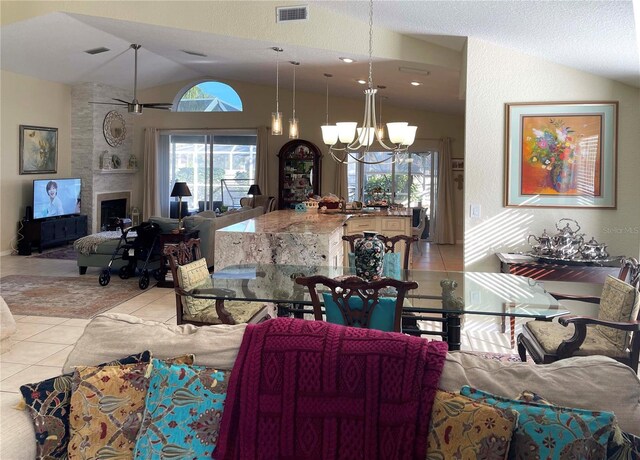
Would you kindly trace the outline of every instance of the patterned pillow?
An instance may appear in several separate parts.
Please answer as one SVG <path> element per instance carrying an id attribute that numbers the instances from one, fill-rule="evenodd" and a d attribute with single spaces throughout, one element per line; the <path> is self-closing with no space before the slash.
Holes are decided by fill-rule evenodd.
<path id="1" fill-rule="evenodd" d="M 209 278 L 209 272 L 207 266 L 206 259 L 202 258 L 184 265 L 178 266 L 177 274 L 178 278 L 178 285 L 183 289 L 187 291 L 192 289 L 203 281 Z M 190 315 L 195 315 L 213 305 L 212 301 L 207 299 L 198 299 L 191 297 L 184 296 L 182 297 L 185 308 Z"/>
<path id="2" fill-rule="evenodd" d="M 613 413 L 573 409 L 508 399 L 465 386 L 464 385 L 459 393 L 472 399 L 481 401 L 499 408 L 516 410 L 520 414 L 511 445 L 509 458 L 562 460 L 579 458 L 583 460 L 594 460 L 606 458 L 606 448 L 608 440 L 613 433 L 615 424 L 615 417 Z"/>
<path id="3" fill-rule="evenodd" d="M 140 426 L 148 384 L 147 371 L 150 363 L 96 367 L 76 367 L 73 378 L 70 417 L 70 438 L 68 448 L 69 459 L 105 458 L 130 458 Z M 186 355 L 170 359 L 169 361 L 183 363 L 193 363 L 193 355 Z"/>
<path id="4" fill-rule="evenodd" d="M 19 387 L 34 424 L 37 447 L 37 459 L 66 458 L 69 438 L 69 419 L 71 392 L 71 384 L 73 373 L 68 373 L 36 383 L 23 385 Z M 151 357 L 149 350 L 142 353 L 129 356 L 116 361 L 99 365 L 98 368 L 110 365 L 128 364 L 144 362 L 149 364 Z"/>
<path id="5" fill-rule="evenodd" d="M 616 424 L 614 434 L 609 440 L 607 447 L 607 453 L 606 458 L 609 460 L 640 460 L 640 437 L 624 432 Z M 535 402 L 539 404 L 554 405 L 543 397 L 536 393 L 524 390 L 517 399 L 521 401 Z"/>
<path id="6" fill-rule="evenodd" d="M 472 400 L 466 397 L 438 390 L 435 397 L 431 418 L 431 424 L 428 437 L 427 460 L 435 460 L 461 458 L 470 459 L 506 459 L 514 430 L 517 423 L 518 413 L 511 410 L 502 410 L 495 407 Z"/>
<path id="7" fill-rule="evenodd" d="M 624 432 L 620 432 L 620 438 L 616 442 L 610 441 L 607 448 L 607 454 L 606 458 L 609 460 L 640 460 L 640 437 Z"/>
<path id="8" fill-rule="evenodd" d="M 219 371 L 215 369 L 198 366 L 169 365 L 153 359 L 149 383 L 141 429 L 135 447 L 134 459 L 168 458 L 210 458 L 216 446 L 226 393 L 229 371 Z"/>

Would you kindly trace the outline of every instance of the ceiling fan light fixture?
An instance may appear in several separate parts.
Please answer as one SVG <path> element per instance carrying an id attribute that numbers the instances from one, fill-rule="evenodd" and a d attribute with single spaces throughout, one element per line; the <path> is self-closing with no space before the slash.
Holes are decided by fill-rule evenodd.
<path id="1" fill-rule="evenodd" d="M 134 75 L 133 98 L 131 102 L 116 98 L 112 98 L 115 102 L 98 102 L 90 101 L 89 104 L 100 104 L 113 105 L 126 106 L 128 113 L 137 114 L 142 114 L 144 108 L 164 110 L 169 110 L 173 107 L 173 103 L 140 103 L 137 99 L 137 80 L 138 74 L 137 70 L 138 54 L 138 50 L 142 46 L 138 44 L 131 44 L 130 48 L 134 50 Z"/>

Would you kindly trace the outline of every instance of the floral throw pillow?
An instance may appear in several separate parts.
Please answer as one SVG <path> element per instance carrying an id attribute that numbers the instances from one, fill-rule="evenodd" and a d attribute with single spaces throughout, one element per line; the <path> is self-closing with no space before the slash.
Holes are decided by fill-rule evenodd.
<path id="1" fill-rule="evenodd" d="M 70 418 L 70 438 L 68 448 L 68 459 L 116 459 L 131 458 L 136 439 L 140 426 L 148 384 L 148 363 L 126 365 L 106 366 L 101 368 L 91 367 L 77 367 L 74 373 Z M 194 355 L 186 355 L 168 360 L 171 362 L 193 363 Z"/>
<path id="2" fill-rule="evenodd" d="M 509 458 L 563 460 L 575 459 L 588 460 L 597 460 L 606 458 L 607 443 L 614 430 L 616 422 L 614 414 L 610 412 L 602 412 L 568 408 L 530 402 L 513 400 L 490 394 L 464 385 L 459 393 L 465 396 L 504 409 L 512 409 L 520 414 L 511 444 Z"/>
<path id="3" fill-rule="evenodd" d="M 71 394 L 71 385 L 73 373 L 68 373 L 36 383 L 23 385 L 19 387 L 34 424 L 37 448 L 37 459 L 67 458 L 67 451 L 69 436 L 69 418 Z M 144 362 L 149 363 L 152 356 L 148 350 L 144 352 L 126 357 L 113 362 L 101 364 L 97 367 L 111 365 L 128 364 Z"/>
<path id="4" fill-rule="evenodd" d="M 504 410 L 458 395 L 438 390 L 435 397 L 428 439 L 427 460 L 458 459 L 506 459 L 509 452 L 509 448 L 518 417 L 518 413 L 508 409 Z"/>
<path id="5" fill-rule="evenodd" d="M 167 458 L 211 458 L 217 443 L 220 424 L 226 395 L 228 378 L 231 371 L 223 371 L 199 366 L 171 365 L 152 359 L 149 383 L 141 429 L 136 443 L 134 459 Z"/>
<path id="6" fill-rule="evenodd" d="M 609 440 L 607 447 L 607 453 L 606 458 L 609 460 L 640 460 L 640 437 L 624 432 L 616 424 L 614 434 Z M 537 393 L 525 390 L 516 398 L 521 401 L 535 402 L 539 404 L 554 405 Z"/>

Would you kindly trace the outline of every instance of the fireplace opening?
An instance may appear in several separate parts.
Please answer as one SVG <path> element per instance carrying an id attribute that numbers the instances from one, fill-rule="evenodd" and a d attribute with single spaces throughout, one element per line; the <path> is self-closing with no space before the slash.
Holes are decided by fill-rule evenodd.
<path id="1" fill-rule="evenodd" d="M 126 218 L 127 200 L 124 198 L 120 199 L 103 200 L 100 206 L 101 214 L 100 223 L 100 227 L 102 231 L 107 230 L 107 228 L 110 224 L 112 219 L 117 218 Z"/>

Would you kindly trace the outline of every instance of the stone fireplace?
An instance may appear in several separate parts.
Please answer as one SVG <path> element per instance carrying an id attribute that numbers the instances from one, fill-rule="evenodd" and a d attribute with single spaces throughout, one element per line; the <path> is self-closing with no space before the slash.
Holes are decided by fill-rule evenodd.
<path id="1" fill-rule="evenodd" d="M 104 224 L 108 223 L 108 217 L 129 217 L 132 205 L 140 206 L 133 201 L 139 188 L 136 184 L 139 177 L 136 169 L 126 169 L 133 152 L 133 117 L 124 111 L 120 107 L 100 104 L 89 104 L 90 101 L 107 101 L 117 97 L 126 101 L 132 98 L 128 91 L 99 83 L 86 82 L 74 85 L 71 92 L 72 98 L 71 167 L 73 176 L 82 177 L 81 213 L 87 215 L 89 233 L 99 232 Z M 106 115 L 113 110 L 118 111 L 125 119 L 127 135 L 121 144 L 115 146 L 108 144 L 103 133 L 103 125 Z M 100 160 L 106 156 L 118 157 L 123 165 L 119 168 L 104 169 Z M 108 203 L 103 207 L 104 201 L 125 200 L 114 203 Z"/>
<path id="2" fill-rule="evenodd" d="M 131 194 L 128 190 L 123 192 L 101 193 L 96 196 L 96 209 L 100 209 L 100 218 L 97 224 L 98 229 L 103 230 L 109 223 L 110 218 L 115 217 L 126 218 L 129 214 L 129 205 L 131 197 Z"/>

